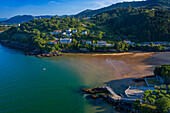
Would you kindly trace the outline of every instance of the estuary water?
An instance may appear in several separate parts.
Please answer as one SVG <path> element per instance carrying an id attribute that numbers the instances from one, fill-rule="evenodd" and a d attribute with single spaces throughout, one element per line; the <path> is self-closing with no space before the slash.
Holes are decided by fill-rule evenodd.
<path id="1" fill-rule="evenodd" d="M 101 58 L 92 58 L 85 56 L 67 56 L 48 58 L 37 58 L 33 56 L 25 56 L 24 52 L 8 48 L 0 45 L 0 113 L 109 113 L 114 111 L 113 107 L 101 101 L 93 101 L 85 99 L 83 93 L 82 95 L 81 88 L 85 88 L 104 85 L 105 83 L 113 77 L 113 72 L 106 70 L 104 64 L 98 64 L 98 60 Z"/>

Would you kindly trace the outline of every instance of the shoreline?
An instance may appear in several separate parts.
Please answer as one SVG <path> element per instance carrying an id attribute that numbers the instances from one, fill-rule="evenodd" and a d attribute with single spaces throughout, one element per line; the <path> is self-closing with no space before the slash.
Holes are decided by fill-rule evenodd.
<path id="1" fill-rule="evenodd" d="M 136 51 L 131 51 L 133 52 L 128 52 L 114 53 L 61 53 L 64 55 L 70 55 L 75 56 L 73 55 L 77 56 L 75 55 L 80 56 L 120 56 L 123 55 L 121 56 L 126 55 L 141 54 L 151 54 L 149 53 L 154 54 L 157 52 L 150 52 Z"/>

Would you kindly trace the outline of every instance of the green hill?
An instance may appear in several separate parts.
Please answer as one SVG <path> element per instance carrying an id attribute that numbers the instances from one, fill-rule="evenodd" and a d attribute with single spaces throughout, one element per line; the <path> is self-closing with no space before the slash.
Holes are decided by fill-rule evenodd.
<path id="1" fill-rule="evenodd" d="M 111 35 L 116 35 L 122 38 L 127 38 L 136 41 L 170 41 L 170 11 L 168 10 L 158 10 L 140 9 L 134 8 L 128 7 L 130 8 L 118 8 L 102 13 L 99 14 L 94 17 L 92 17 L 92 20 L 95 21 L 96 25 L 101 26 L 102 26 L 103 31 L 105 31 L 107 35 L 113 36 Z"/>
<path id="2" fill-rule="evenodd" d="M 146 1 L 141 1 L 131 2 L 127 2 L 117 3 L 110 6 L 95 10 L 91 10 L 89 9 L 79 13 L 80 14 L 75 15 L 75 17 L 91 17 L 95 15 L 103 12 L 108 11 L 112 9 L 114 9 L 120 7 L 128 7 L 130 4 L 132 7 L 141 8 L 145 8 L 150 9 L 154 8 L 159 9 L 170 9 L 170 4 L 169 0 L 148 0 Z"/>

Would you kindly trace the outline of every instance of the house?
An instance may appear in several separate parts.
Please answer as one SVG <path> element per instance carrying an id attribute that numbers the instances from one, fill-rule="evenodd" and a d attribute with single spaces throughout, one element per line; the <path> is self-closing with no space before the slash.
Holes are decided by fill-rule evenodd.
<path id="1" fill-rule="evenodd" d="M 86 20 L 90 19 L 90 17 L 89 17 L 85 17 L 81 19 Z"/>
<path id="2" fill-rule="evenodd" d="M 57 44 L 57 41 L 50 41 L 49 44 Z"/>
<path id="3" fill-rule="evenodd" d="M 63 44 L 67 44 L 72 42 L 72 39 L 66 38 L 60 38 L 60 43 Z"/>
<path id="4" fill-rule="evenodd" d="M 2 32 L 4 31 L 0 31 L 0 35 Z"/>
<path id="5" fill-rule="evenodd" d="M 66 33 L 71 33 L 71 29 L 66 29 Z"/>
<path id="6" fill-rule="evenodd" d="M 53 34 L 58 34 L 62 32 L 62 30 L 53 30 L 55 31 L 49 33 Z"/>
<path id="7" fill-rule="evenodd" d="M 65 35 L 68 37 L 72 37 L 72 33 L 69 33 Z"/>
<path id="8" fill-rule="evenodd" d="M 73 33 L 77 33 L 77 29 L 76 29 L 71 32 Z"/>
<path id="9" fill-rule="evenodd" d="M 87 31 L 83 30 L 85 31 L 82 31 L 83 36 L 84 35 L 87 34 Z"/>
<path id="10" fill-rule="evenodd" d="M 92 41 L 85 41 L 81 42 L 84 44 L 88 44 L 91 45 L 92 43 Z"/>
<path id="11" fill-rule="evenodd" d="M 66 32 L 62 32 L 62 35 L 66 35 Z"/>
<path id="12" fill-rule="evenodd" d="M 97 41 L 97 45 L 100 46 L 106 45 L 107 44 L 106 41 Z"/>
<path id="13" fill-rule="evenodd" d="M 126 40 L 123 41 L 126 42 L 128 44 L 132 44 L 132 42 L 131 41 L 126 39 Z"/>

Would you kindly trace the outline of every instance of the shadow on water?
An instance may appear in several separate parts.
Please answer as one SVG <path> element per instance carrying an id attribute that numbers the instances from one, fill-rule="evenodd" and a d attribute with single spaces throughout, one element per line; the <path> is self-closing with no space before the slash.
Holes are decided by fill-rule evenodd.
<path id="1" fill-rule="evenodd" d="M 112 105 L 103 100 L 102 98 L 92 99 L 89 97 L 87 97 L 85 98 L 90 105 L 95 106 L 96 106 L 96 108 L 97 112 L 95 113 L 120 113 L 121 112 L 117 111 L 115 110 L 115 106 Z M 133 83 L 132 79 L 134 78 L 123 78 L 125 79 L 112 80 L 108 82 L 105 83 L 106 85 L 111 87 L 117 94 L 121 94 L 124 95 L 125 91 L 128 87 L 130 85 Z M 78 90 L 77 88 L 77 93 L 78 93 L 82 94 L 83 97 L 83 91 L 82 93 L 81 91 L 82 88 L 88 88 L 85 86 L 81 86 L 81 88 L 80 86 Z M 123 112 L 122 110 L 121 113 L 124 113 Z"/>
<path id="2" fill-rule="evenodd" d="M 123 78 L 125 79 L 112 80 L 108 82 L 105 83 L 106 85 L 111 87 L 117 94 L 120 94 L 124 95 L 125 91 L 128 87 L 130 85 L 133 83 L 132 79 L 134 78 Z M 120 113 L 121 112 L 117 111 L 115 110 L 115 106 L 112 105 L 107 103 L 108 102 L 102 101 L 104 100 L 99 100 L 89 99 L 88 102 L 93 105 L 99 106 L 100 107 L 96 109 L 98 110 L 102 110 L 96 113 Z M 121 113 L 124 113 L 123 112 L 122 110 Z"/>
<path id="3" fill-rule="evenodd" d="M 116 93 L 120 94 L 124 94 L 124 92 L 128 87 L 129 86 L 133 83 L 132 79 L 134 78 L 123 78 L 125 79 L 112 80 L 108 82 L 105 83 L 106 85 L 111 87 Z"/>
<path id="4" fill-rule="evenodd" d="M 24 55 L 24 51 L 22 50 L 14 49 L 9 47 L 3 46 L 0 44 L 0 51 L 12 54 L 17 54 Z"/>

